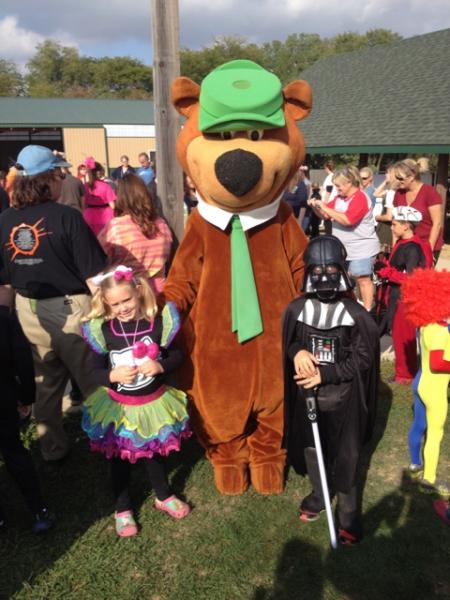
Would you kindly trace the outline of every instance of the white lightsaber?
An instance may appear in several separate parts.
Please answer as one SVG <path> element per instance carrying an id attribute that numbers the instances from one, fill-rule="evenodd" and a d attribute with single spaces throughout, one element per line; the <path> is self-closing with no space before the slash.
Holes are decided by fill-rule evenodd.
<path id="1" fill-rule="evenodd" d="M 327 479 L 323 455 L 317 420 L 317 410 L 314 390 L 305 390 L 306 394 L 306 405 L 308 418 L 311 422 L 315 446 L 318 462 L 323 498 L 324 498 L 328 527 L 332 549 L 337 549 L 337 544 L 336 531 L 333 516 Z"/>

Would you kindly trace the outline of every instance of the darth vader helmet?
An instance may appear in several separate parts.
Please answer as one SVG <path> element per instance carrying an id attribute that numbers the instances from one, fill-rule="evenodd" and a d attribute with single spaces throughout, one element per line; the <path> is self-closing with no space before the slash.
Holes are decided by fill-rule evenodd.
<path id="1" fill-rule="evenodd" d="M 305 270 L 305 277 L 302 291 L 307 294 L 313 294 L 323 301 L 329 301 L 334 299 L 339 292 L 344 292 L 350 290 L 354 287 L 354 283 L 350 279 L 346 270 L 346 258 L 347 254 L 344 246 L 339 239 L 331 235 L 326 235 L 317 237 L 311 240 L 304 254 Z"/>

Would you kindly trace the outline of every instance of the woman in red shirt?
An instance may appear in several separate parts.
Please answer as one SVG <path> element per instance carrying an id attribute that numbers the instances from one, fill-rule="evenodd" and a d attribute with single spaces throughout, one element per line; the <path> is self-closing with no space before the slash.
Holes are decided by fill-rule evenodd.
<path id="1" fill-rule="evenodd" d="M 421 239 L 429 242 L 434 255 L 435 260 L 437 260 L 443 243 L 442 210 L 442 199 L 433 186 L 423 183 L 420 179 L 420 173 L 425 171 L 423 164 L 423 159 L 416 160 L 410 159 L 405 159 L 392 165 L 395 178 L 398 184 L 398 188 L 394 197 L 394 207 L 403 206 L 409 206 L 419 211 L 422 215 L 422 220 L 418 225 L 416 229 L 415 234 Z"/>

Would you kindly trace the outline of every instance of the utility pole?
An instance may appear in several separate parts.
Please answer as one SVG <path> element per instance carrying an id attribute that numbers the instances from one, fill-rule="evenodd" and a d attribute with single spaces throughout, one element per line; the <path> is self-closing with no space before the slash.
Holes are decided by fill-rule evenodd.
<path id="1" fill-rule="evenodd" d="M 184 231 L 183 190 L 182 171 L 176 158 L 176 139 L 179 127 L 179 118 L 170 101 L 170 92 L 171 84 L 176 77 L 180 75 L 179 44 L 179 17 L 178 0 L 152 0 L 153 77 L 154 87 L 154 109 L 156 144 L 156 170 L 158 195 L 161 199 L 165 216 L 176 237 L 180 241 Z"/>

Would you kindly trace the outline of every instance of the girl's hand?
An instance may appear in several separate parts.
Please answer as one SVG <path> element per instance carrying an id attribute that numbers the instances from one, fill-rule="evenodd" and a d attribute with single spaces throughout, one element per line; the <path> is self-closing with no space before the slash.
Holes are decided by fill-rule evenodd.
<path id="1" fill-rule="evenodd" d="M 140 373 L 147 377 L 152 377 L 156 375 L 164 372 L 162 365 L 157 361 L 149 359 L 137 367 Z"/>
<path id="2" fill-rule="evenodd" d="M 110 383 L 132 384 L 134 380 L 138 373 L 138 368 L 135 366 L 120 366 L 111 370 L 109 375 Z"/>
<path id="3" fill-rule="evenodd" d="M 321 382 L 321 377 L 320 372 L 318 369 L 317 372 L 314 376 L 310 377 L 301 377 L 295 374 L 294 378 L 298 385 L 305 389 L 309 389 L 317 387 Z"/>
<path id="4" fill-rule="evenodd" d="M 33 405 L 26 405 L 18 404 L 17 407 L 18 412 L 21 419 L 25 419 L 26 418 L 31 414 L 32 406 Z"/>
<path id="5" fill-rule="evenodd" d="M 300 378 L 311 377 L 317 374 L 318 371 L 316 366 L 319 362 L 317 358 L 311 353 L 306 350 L 301 350 L 295 355 L 294 360 L 294 367 L 296 375 Z"/>

